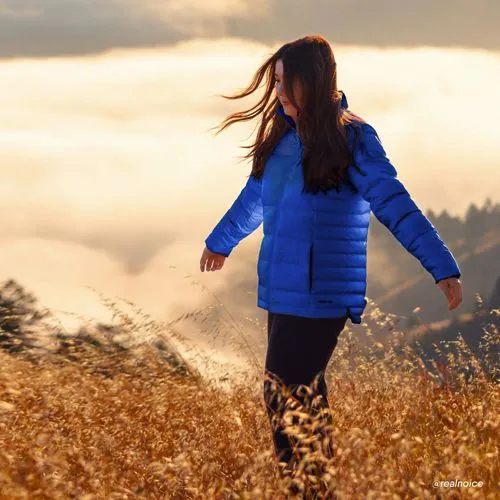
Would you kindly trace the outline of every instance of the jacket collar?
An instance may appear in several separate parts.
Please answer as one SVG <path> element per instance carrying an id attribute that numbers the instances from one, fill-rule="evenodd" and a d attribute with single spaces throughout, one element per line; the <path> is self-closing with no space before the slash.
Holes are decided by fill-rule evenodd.
<path id="1" fill-rule="evenodd" d="M 289 116 L 285 114 L 283 106 L 280 102 L 277 109 L 276 113 L 283 117 L 288 124 L 295 130 L 296 126 L 294 120 Z M 347 109 L 348 107 L 348 102 L 345 94 L 344 91 L 340 90 L 342 94 L 341 103 L 341 107 Z"/>

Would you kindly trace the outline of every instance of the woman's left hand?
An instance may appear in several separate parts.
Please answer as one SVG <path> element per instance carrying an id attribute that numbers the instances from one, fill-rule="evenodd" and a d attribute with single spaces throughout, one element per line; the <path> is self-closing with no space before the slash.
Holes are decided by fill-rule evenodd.
<path id="1" fill-rule="evenodd" d="M 455 277 L 451 277 L 442 280 L 437 283 L 443 292 L 446 297 L 448 301 L 448 309 L 451 310 L 455 309 L 462 301 L 462 285 L 460 279 Z"/>

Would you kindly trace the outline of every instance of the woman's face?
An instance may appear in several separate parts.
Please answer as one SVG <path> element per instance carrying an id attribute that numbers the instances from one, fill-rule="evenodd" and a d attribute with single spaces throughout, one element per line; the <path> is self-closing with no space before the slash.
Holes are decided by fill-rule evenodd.
<path id="1" fill-rule="evenodd" d="M 277 59 L 275 67 L 275 75 L 276 83 L 275 88 L 277 97 L 283 106 L 285 114 L 289 115 L 297 124 L 297 110 L 289 100 L 285 93 L 283 78 L 283 64 L 281 59 Z M 293 94 L 300 108 L 302 105 L 302 90 L 300 84 L 297 80 L 294 80 L 293 85 Z"/>

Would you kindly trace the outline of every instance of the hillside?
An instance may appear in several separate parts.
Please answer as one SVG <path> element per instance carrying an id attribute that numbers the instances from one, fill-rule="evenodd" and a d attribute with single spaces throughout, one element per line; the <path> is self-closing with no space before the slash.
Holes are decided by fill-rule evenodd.
<path id="1" fill-rule="evenodd" d="M 318 489 L 328 498 L 395 498 L 461 497 L 493 498 L 500 475 L 500 464 L 497 447 L 500 422 L 500 394 L 497 384 L 481 372 L 471 379 L 449 378 L 438 384 L 428 377 L 411 350 L 398 351 L 398 342 L 405 334 L 395 328 L 393 338 L 385 346 L 375 341 L 363 344 L 350 332 L 342 336 L 326 375 L 334 421 L 330 431 L 335 443 L 335 457 L 328 460 L 312 451 L 317 438 L 313 427 L 319 423 L 302 419 L 308 407 L 297 399 L 285 418 L 296 420 L 290 431 L 297 441 L 301 463 L 294 478 L 280 479 L 273 454 L 271 437 L 263 400 L 261 372 L 251 371 L 241 380 L 232 379 L 228 390 L 222 390 L 209 380 L 179 372 L 148 344 L 134 350 L 134 355 L 102 349 L 75 349 L 64 359 L 41 354 L 36 362 L 0 349 L 0 498 L 10 498 L 254 498 L 276 500 L 291 498 L 290 490 L 304 492 L 294 498 L 306 497 L 314 478 L 320 478 Z M 440 483 L 457 478 L 479 482 L 460 486 Z M 457 357 L 447 368 L 452 375 L 459 372 L 460 364 Z M 141 324 L 131 323 L 130 330 L 148 332 Z M 385 323 L 386 317 L 378 314 L 378 322 Z"/>

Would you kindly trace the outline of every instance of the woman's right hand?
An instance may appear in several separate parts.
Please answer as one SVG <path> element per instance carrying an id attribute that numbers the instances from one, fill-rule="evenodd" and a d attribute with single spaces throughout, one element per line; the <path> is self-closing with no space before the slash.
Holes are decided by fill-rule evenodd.
<path id="1" fill-rule="evenodd" d="M 200 268 L 202 272 L 206 269 L 208 271 L 214 271 L 219 270 L 223 267 L 226 257 L 220 254 L 214 253 L 210 251 L 206 246 L 201 257 L 200 264 Z"/>

